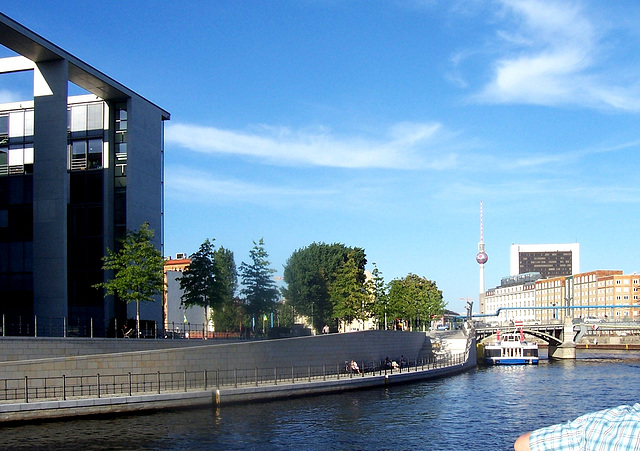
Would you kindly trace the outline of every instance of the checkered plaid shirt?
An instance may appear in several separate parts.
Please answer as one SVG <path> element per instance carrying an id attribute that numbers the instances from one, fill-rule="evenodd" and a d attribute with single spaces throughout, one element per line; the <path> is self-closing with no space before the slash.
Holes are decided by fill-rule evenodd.
<path id="1" fill-rule="evenodd" d="M 529 441 L 531 451 L 554 450 L 608 450 L 622 451 L 633 450 L 640 451 L 640 402 L 632 406 L 622 406 L 587 414 L 567 423 L 555 425 L 532 431 Z"/>

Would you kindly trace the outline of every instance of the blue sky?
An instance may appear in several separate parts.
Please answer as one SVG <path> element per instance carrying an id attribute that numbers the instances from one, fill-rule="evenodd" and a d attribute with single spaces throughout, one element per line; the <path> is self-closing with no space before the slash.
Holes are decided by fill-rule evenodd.
<path id="1" fill-rule="evenodd" d="M 496 286 L 509 271 L 509 244 L 581 243 L 581 270 L 621 269 L 627 273 L 639 271 L 638 254 L 640 115 L 640 4 L 634 1 L 435 0 L 377 1 L 296 0 L 155 2 L 147 1 L 116 2 L 109 9 L 104 2 L 3 0 L 2 12 L 172 113 L 165 135 L 165 254 L 194 253 L 206 237 L 235 252 L 236 264 L 249 260 L 251 244 L 263 237 L 273 266 L 280 275 L 290 253 L 315 241 L 364 247 L 369 263 L 375 262 L 387 280 L 415 273 L 436 281 L 451 309 L 462 311 L 465 297 L 478 298 L 479 204 L 484 202 L 484 239 L 489 259 L 485 269 L 487 287 Z M 22 76 L 0 77 L 0 102 L 31 94 Z"/>

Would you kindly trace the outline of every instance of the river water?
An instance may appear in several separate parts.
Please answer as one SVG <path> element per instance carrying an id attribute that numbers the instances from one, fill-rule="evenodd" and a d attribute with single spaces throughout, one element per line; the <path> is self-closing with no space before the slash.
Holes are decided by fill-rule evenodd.
<path id="1" fill-rule="evenodd" d="M 210 450 L 375 450 L 380 449 L 461 450 L 509 450 L 519 434 L 528 430 L 568 420 L 588 412 L 640 400 L 640 351 L 580 351 L 576 361 L 555 361 L 541 360 L 539 366 L 481 367 L 457 376 L 407 385 L 265 403 L 223 407 L 219 410 L 203 409 L 13 426 L 1 428 L 0 445 L 2 449 L 156 449 L 179 450 L 203 449 Z"/>

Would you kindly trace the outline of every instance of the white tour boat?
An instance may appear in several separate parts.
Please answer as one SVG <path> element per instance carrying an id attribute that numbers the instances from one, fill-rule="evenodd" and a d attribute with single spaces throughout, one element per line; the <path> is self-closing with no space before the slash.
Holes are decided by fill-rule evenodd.
<path id="1" fill-rule="evenodd" d="M 484 345 L 484 360 L 485 364 L 504 365 L 529 364 L 538 364 L 538 344 L 534 342 L 528 342 L 524 340 L 524 334 L 521 328 L 519 336 L 515 333 L 507 334 L 501 339 L 499 330 L 497 333 L 495 343 Z"/>

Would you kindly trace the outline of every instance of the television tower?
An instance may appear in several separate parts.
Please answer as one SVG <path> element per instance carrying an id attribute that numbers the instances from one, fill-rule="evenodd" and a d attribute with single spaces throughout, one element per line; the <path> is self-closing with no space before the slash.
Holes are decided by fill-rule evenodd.
<path id="1" fill-rule="evenodd" d="M 476 260 L 480 267 L 480 273 L 479 296 L 480 312 L 485 314 L 484 309 L 485 283 L 484 276 L 484 266 L 488 259 L 485 249 L 483 238 L 483 204 L 481 200 L 480 205 L 480 240 L 478 244 L 478 252 L 476 256 Z"/>

